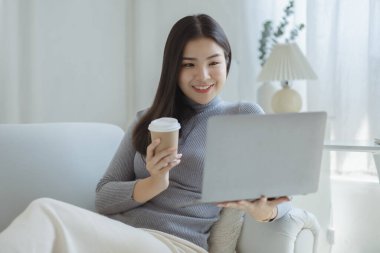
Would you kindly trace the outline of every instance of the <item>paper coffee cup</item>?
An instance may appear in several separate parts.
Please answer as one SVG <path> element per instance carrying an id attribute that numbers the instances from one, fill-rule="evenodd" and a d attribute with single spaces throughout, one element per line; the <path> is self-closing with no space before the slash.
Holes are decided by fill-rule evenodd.
<path id="1" fill-rule="evenodd" d="M 164 117 L 152 121 L 149 125 L 148 129 L 150 132 L 152 141 L 153 141 L 158 138 L 160 139 L 160 143 L 159 145 L 155 150 L 155 152 L 159 152 L 165 149 L 171 148 L 174 147 L 178 148 L 178 142 L 179 130 L 181 127 L 177 119 L 174 118 Z"/>

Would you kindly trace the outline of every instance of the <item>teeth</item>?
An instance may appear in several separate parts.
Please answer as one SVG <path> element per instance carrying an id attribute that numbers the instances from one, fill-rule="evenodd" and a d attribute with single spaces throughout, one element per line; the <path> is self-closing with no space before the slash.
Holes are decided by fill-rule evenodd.
<path id="1" fill-rule="evenodd" d="M 213 85 L 208 85 L 210 86 L 195 86 L 196 89 L 205 90 L 211 87 Z"/>

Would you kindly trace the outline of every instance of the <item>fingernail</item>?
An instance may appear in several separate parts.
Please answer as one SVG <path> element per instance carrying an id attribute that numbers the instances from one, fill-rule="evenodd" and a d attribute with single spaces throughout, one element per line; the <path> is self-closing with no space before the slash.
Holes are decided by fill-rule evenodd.
<path id="1" fill-rule="evenodd" d="M 175 157 L 180 158 L 182 157 L 182 154 L 176 154 L 178 155 Z"/>
<path id="2" fill-rule="evenodd" d="M 176 159 L 172 161 L 171 160 L 170 164 L 174 164 L 178 163 L 179 160 Z"/>

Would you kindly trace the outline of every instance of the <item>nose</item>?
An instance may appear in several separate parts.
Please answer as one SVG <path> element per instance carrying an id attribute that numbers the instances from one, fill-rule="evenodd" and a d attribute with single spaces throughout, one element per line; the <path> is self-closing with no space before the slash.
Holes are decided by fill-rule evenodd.
<path id="1" fill-rule="evenodd" d="M 197 78 L 200 80 L 206 80 L 210 78 L 210 76 L 209 71 L 207 67 L 200 66 L 197 70 Z"/>

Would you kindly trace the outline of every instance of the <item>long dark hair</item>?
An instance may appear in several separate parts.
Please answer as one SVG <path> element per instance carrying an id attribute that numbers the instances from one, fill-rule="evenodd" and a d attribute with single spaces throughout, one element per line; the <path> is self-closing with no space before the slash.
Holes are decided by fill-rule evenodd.
<path id="1" fill-rule="evenodd" d="M 185 96 L 180 89 L 178 85 L 179 73 L 181 67 L 184 48 L 189 41 L 202 37 L 210 38 L 216 42 L 224 51 L 228 75 L 231 59 L 231 49 L 227 38 L 222 28 L 214 19 L 207 15 L 203 14 L 186 16 L 175 23 L 169 34 L 165 45 L 161 75 L 157 91 L 152 105 L 140 119 L 135 126 L 133 132 L 132 141 L 135 148 L 141 154 L 146 155 L 146 149 L 150 142 L 150 137 L 148 129 L 149 123 L 153 120 L 162 117 L 172 117 L 177 118 L 182 125 L 193 116 L 194 112 L 190 106 L 186 102 Z"/>

